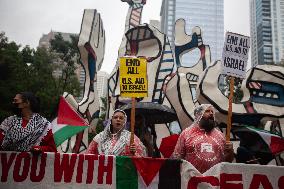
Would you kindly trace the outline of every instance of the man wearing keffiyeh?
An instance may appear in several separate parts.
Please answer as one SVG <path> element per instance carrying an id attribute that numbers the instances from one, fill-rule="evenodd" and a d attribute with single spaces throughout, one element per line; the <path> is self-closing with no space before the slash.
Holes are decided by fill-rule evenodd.
<path id="1" fill-rule="evenodd" d="M 232 162 L 234 158 L 233 146 L 231 142 L 226 143 L 225 138 L 222 133 L 222 132 L 215 128 L 215 111 L 212 105 L 208 104 L 203 104 L 194 109 L 194 114 L 195 118 L 193 124 L 189 127 L 184 130 L 180 135 L 173 153 L 172 156 L 174 158 L 184 159 L 191 163 L 196 169 L 203 173 L 216 164 L 225 161 Z"/>

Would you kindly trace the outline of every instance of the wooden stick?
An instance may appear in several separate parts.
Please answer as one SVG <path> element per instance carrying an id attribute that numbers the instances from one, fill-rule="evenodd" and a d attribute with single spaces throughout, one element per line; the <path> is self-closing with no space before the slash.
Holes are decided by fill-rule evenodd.
<path id="1" fill-rule="evenodd" d="M 135 108 L 136 100 L 133 96 L 132 98 L 132 102 L 131 115 L 131 133 L 130 140 L 130 144 L 131 146 L 134 142 L 134 135 L 135 119 Z"/>
<path id="2" fill-rule="evenodd" d="M 76 135 L 76 140 L 74 146 L 72 150 L 72 153 L 78 153 L 76 154 L 80 153 L 80 149 L 82 141 L 83 141 L 84 131 L 81 132 Z M 91 116 L 89 111 L 87 108 L 86 115 L 87 119 L 89 124 L 90 124 L 91 118 Z"/>
<path id="3" fill-rule="evenodd" d="M 228 116 L 227 122 L 226 137 L 226 141 L 229 142 L 230 140 L 230 136 L 232 121 L 231 119 L 232 115 L 232 103 L 234 91 L 233 88 L 234 90 L 234 77 L 230 77 L 230 90 L 229 101 Z"/>

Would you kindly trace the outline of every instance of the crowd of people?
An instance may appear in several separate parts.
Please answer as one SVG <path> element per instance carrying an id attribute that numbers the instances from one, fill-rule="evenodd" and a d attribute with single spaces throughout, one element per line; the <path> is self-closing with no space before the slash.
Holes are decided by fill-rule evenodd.
<path id="1" fill-rule="evenodd" d="M 216 127 L 215 116 L 215 112 L 213 106 L 208 104 L 203 104 L 194 109 L 194 114 L 195 118 L 193 124 L 181 132 L 171 158 L 179 159 L 183 159 L 189 162 L 198 170 L 203 173 L 211 167 L 221 162 L 232 162 L 235 156 L 232 143 L 226 141 L 222 132 Z M 50 122 L 39 114 L 39 99 L 33 93 L 27 92 L 17 93 L 12 102 L 14 115 L 7 118 L 0 124 L 0 151 L 20 151 L 18 152 L 28 151 L 33 153 L 50 152 L 57 152 L 52 132 L 52 127 Z M 110 120 L 102 132 L 101 132 L 94 137 L 85 153 L 90 154 L 124 156 L 149 157 L 154 157 L 153 137 L 150 130 L 145 125 L 145 118 L 142 116 L 136 116 L 136 124 L 134 141 L 131 145 L 130 140 L 131 132 L 126 129 L 127 115 L 123 110 L 117 109 L 114 112 Z M 243 149 L 238 150 L 244 153 Z"/>

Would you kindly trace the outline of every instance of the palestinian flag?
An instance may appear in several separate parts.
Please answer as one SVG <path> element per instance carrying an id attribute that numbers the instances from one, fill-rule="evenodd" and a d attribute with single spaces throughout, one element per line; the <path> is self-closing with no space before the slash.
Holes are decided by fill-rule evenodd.
<path id="1" fill-rule="evenodd" d="M 64 141 L 80 132 L 81 132 L 88 127 L 88 123 L 86 123 L 84 119 L 77 113 L 63 97 L 60 97 L 60 99 L 58 111 L 58 117 L 52 122 L 53 124 L 53 133 L 56 146 L 58 146 L 64 142 Z"/>
<path id="2" fill-rule="evenodd" d="M 240 139 L 241 144 L 243 143 L 250 150 L 254 152 L 259 152 L 270 153 L 274 155 L 278 154 L 284 151 L 284 138 L 283 138 L 268 131 L 259 129 L 252 127 L 244 126 L 246 127 L 236 127 L 232 129 L 232 132 L 236 134 Z"/>
<path id="3" fill-rule="evenodd" d="M 167 189 L 181 189 L 181 168 L 182 160 L 150 158 L 138 158 L 132 157 L 116 156 L 116 189 L 123 189 L 127 188 L 132 189 L 144 188 Z"/>

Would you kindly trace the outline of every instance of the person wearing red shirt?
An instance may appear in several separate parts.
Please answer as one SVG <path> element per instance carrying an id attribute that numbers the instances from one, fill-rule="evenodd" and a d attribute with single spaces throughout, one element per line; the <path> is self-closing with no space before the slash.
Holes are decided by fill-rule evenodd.
<path id="1" fill-rule="evenodd" d="M 194 112 L 195 119 L 193 124 L 189 127 L 184 130 L 180 135 L 171 158 L 184 159 L 191 163 L 196 169 L 203 173 L 216 164 L 226 161 L 228 162 L 232 162 L 234 158 L 233 146 L 231 142 L 226 143 L 225 138 L 221 131 L 215 128 L 215 114 L 213 106 L 209 104 L 202 104 L 195 109 Z"/>
<path id="2" fill-rule="evenodd" d="M 13 111 L 15 115 L 11 116 L 7 118 L 1 123 L 0 128 L 0 151 L 16 151 L 23 152 L 21 151 L 42 152 L 55 152 L 57 151 L 52 132 L 51 123 L 45 118 L 38 114 L 39 110 L 39 101 L 37 97 L 33 93 L 29 92 L 21 92 L 14 97 L 13 102 Z"/>

